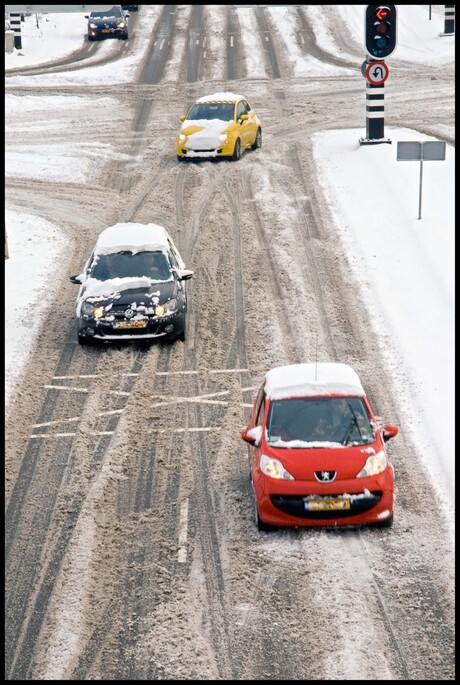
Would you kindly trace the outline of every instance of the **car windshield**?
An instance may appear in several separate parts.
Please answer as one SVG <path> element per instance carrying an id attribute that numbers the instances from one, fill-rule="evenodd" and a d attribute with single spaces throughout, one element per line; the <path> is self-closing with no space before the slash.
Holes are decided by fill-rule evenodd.
<path id="1" fill-rule="evenodd" d="M 270 443 L 299 441 L 303 443 L 338 443 L 342 445 L 359 444 L 367 444 L 374 441 L 374 433 L 364 401 L 359 397 L 312 397 L 271 400 L 267 427 L 268 439 Z"/>
<path id="2" fill-rule="evenodd" d="M 113 7 L 109 10 L 101 11 L 92 11 L 90 15 L 92 19 L 97 18 L 120 17 L 122 17 L 123 13 L 120 7 Z"/>
<path id="3" fill-rule="evenodd" d="M 187 120 L 208 120 L 217 119 L 225 121 L 231 121 L 234 117 L 234 104 L 230 103 L 198 103 L 193 105 L 187 117 Z"/>
<path id="4" fill-rule="evenodd" d="M 167 257 L 162 251 L 145 251 L 132 253 L 131 250 L 107 254 L 102 254 L 97 257 L 94 262 L 89 275 L 92 278 L 102 281 L 115 278 L 127 278 L 146 277 L 152 280 L 165 281 L 171 279 L 171 272 L 169 262 Z"/>

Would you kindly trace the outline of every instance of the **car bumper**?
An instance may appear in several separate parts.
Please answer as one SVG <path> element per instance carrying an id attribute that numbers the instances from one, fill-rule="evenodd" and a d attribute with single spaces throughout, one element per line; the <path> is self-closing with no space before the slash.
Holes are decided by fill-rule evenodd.
<path id="1" fill-rule="evenodd" d="M 170 337 L 168 338 L 174 338 L 179 336 L 183 333 L 185 325 L 185 314 L 183 311 L 170 316 L 159 318 L 152 317 L 141 322 L 146 324 L 141 327 L 134 327 L 133 324 L 138 326 L 140 322 L 136 322 L 118 319 L 116 323 L 122 324 L 127 327 L 121 328 L 115 327 L 115 322 L 111 321 L 98 320 L 90 317 L 80 317 L 78 325 L 78 335 L 88 340 L 111 341 L 130 341 Z"/>
<path id="2" fill-rule="evenodd" d="M 94 39 L 101 40 L 107 38 L 113 37 L 118 38 L 123 38 L 127 37 L 128 33 L 126 29 L 112 28 L 106 30 L 98 29 L 92 29 L 88 30 L 88 35 L 89 39 L 94 40 Z"/>
<path id="3" fill-rule="evenodd" d="M 215 148 L 201 149 L 192 149 L 184 145 L 176 144 L 176 152 L 178 157 L 191 159 L 194 158 L 200 158 L 204 159 L 207 158 L 230 157 L 233 155 L 234 149 L 234 141 Z"/>
<path id="4" fill-rule="evenodd" d="M 325 484 L 300 481 L 283 481 L 282 489 L 279 482 L 260 474 L 255 476 L 253 483 L 254 491 L 261 520 L 270 525 L 284 527 L 330 527 L 370 525 L 382 523 L 393 515 L 394 503 L 394 474 L 392 468 L 387 468 L 385 472 L 377 477 L 336 482 Z M 322 509 L 332 500 L 337 509 Z M 345 501 L 350 508 L 341 508 Z M 308 500 L 313 500 L 313 506 Z"/>

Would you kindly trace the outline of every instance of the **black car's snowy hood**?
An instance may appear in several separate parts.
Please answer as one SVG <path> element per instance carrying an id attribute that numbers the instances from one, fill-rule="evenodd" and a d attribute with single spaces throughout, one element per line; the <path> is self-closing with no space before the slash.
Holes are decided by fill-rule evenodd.
<path id="1" fill-rule="evenodd" d="M 125 21 L 124 17 L 105 17 L 101 18 L 97 17 L 95 18 L 89 18 L 89 23 L 92 23 L 98 26 L 116 27 L 121 21 Z"/>
<path id="2" fill-rule="evenodd" d="M 112 303 L 118 305 L 130 305 L 134 303 L 138 305 L 162 304 L 176 295 L 177 289 L 176 281 L 172 281 L 153 283 L 145 287 L 109 288 L 102 294 L 96 294 L 90 290 L 82 292 L 82 299 L 93 303 L 107 306 L 107 304 Z"/>

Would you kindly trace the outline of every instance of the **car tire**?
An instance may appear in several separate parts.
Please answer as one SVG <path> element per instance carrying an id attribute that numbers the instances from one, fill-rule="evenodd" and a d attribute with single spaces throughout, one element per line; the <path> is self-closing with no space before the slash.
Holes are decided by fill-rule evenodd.
<path id="1" fill-rule="evenodd" d="M 251 147 L 252 151 L 253 150 L 260 148 L 262 144 L 262 132 L 260 126 L 257 131 L 256 136 L 254 143 Z"/>
<path id="2" fill-rule="evenodd" d="M 236 139 L 235 145 L 233 154 L 231 158 L 233 161 L 237 161 L 240 159 L 241 155 L 241 142 L 239 138 Z"/>
<path id="3" fill-rule="evenodd" d="M 79 345 L 83 346 L 89 344 L 88 338 L 86 336 L 78 334 L 78 341 Z"/>
<path id="4" fill-rule="evenodd" d="M 177 155 L 177 160 L 180 162 L 184 160 L 185 158 L 179 155 Z"/>

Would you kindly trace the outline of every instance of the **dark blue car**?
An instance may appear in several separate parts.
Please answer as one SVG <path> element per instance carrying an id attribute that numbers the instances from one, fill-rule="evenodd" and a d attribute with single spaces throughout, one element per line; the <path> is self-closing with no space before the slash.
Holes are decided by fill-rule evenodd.
<path id="1" fill-rule="evenodd" d="M 123 10 L 122 5 L 114 6 L 111 9 L 103 11 L 93 11 L 88 15 L 84 15 L 88 20 L 88 40 L 91 41 L 99 40 L 110 37 L 113 37 L 124 40 L 128 40 L 128 20 L 129 14 Z"/>

